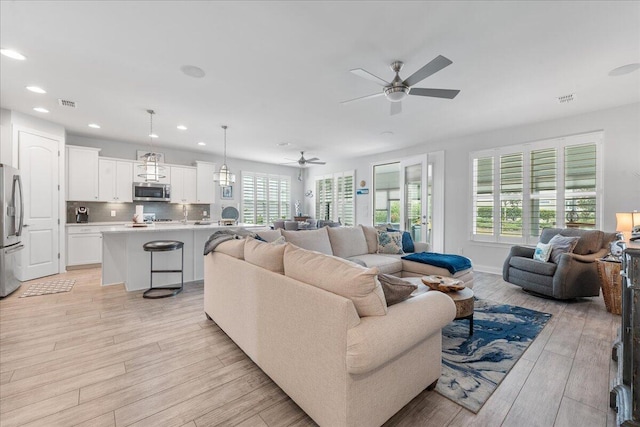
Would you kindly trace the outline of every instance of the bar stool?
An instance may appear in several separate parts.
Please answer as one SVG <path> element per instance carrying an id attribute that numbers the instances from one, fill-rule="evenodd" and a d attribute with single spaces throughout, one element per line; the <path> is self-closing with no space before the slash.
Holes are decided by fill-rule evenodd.
<path id="1" fill-rule="evenodd" d="M 143 293 L 143 298 L 155 299 L 175 296 L 183 290 L 183 279 L 184 257 L 184 243 L 180 241 L 168 240 L 157 240 L 145 243 L 143 246 L 144 251 L 150 252 L 151 259 L 150 280 L 150 288 Z M 180 249 L 182 254 L 181 266 L 181 270 L 153 270 L 153 253 L 156 252 L 172 251 Z M 181 283 L 180 287 L 153 287 L 153 273 L 181 273 Z M 165 292 L 159 293 L 154 293 L 156 290 Z"/>

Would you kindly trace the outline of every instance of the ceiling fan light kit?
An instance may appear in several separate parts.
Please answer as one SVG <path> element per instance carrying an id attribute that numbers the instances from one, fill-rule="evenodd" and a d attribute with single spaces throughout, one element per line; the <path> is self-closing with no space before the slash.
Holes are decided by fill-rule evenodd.
<path id="1" fill-rule="evenodd" d="M 221 126 L 224 131 L 224 157 L 223 164 L 218 172 L 214 173 L 214 181 L 217 181 L 221 187 L 229 186 L 234 183 L 236 179 L 235 174 L 231 173 L 231 172 L 226 164 L 226 132 L 227 128 L 226 124 Z"/>
<path id="2" fill-rule="evenodd" d="M 164 167 L 160 165 L 160 157 L 153 149 L 153 139 L 155 135 L 153 132 L 153 115 L 155 114 L 154 110 L 146 110 L 150 117 L 149 148 L 149 152 L 142 157 L 143 163 L 138 166 L 140 170 L 138 177 L 144 178 L 145 182 L 157 182 L 161 179 L 166 177 L 163 175 Z"/>
<path id="3" fill-rule="evenodd" d="M 375 94 L 364 96 L 341 102 L 343 104 L 355 101 L 373 98 L 383 95 L 391 102 L 391 115 L 399 114 L 402 110 L 400 102 L 410 95 L 451 99 L 455 98 L 460 91 L 458 90 L 442 89 L 412 88 L 415 84 L 443 69 L 453 62 L 440 54 L 439 56 L 418 70 L 405 80 L 400 79 L 399 72 L 403 69 L 404 63 L 400 61 L 395 61 L 389 66 L 396 74 L 394 78 L 390 83 L 361 68 L 349 70 L 354 74 L 358 76 L 374 82 L 383 87 L 383 91 Z"/>

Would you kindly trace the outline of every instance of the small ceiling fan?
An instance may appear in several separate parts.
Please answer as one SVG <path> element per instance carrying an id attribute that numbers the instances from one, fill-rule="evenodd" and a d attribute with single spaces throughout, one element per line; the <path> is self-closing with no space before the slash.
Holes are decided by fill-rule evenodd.
<path id="1" fill-rule="evenodd" d="M 308 164 L 312 164 L 323 165 L 327 163 L 319 160 L 319 158 L 315 157 L 307 159 L 304 156 L 304 151 L 301 151 L 301 156 L 299 159 L 295 160 L 291 159 L 286 159 L 289 160 L 293 160 L 288 164 L 293 163 L 297 163 L 300 167 L 304 167 Z"/>
<path id="2" fill-rule="evenodd" d="M 396 74 L 394 79 L 390 83 L 363 69 L 359 68 L 350 70 L 350 72 L 358 76 L 374 82 L 383 87 L 382 91 L 377 93 L 340 102 L 343 104 L 378 97 L 384 95 L 391 103 L 391 115 L 399 114 L 402 110 L 401 102 L 409 95 L 454 99 L 461 90 L 421 88 L 414 88 L 413 86 L 421 81 L 446 67 L 453 62 L 442 55 L 437 56 L 437 57 L 404 80 L 400 78 L 399 73 L 403 67 L 404 63 L 400 61 L 395 61 L 389 66 Z"/>

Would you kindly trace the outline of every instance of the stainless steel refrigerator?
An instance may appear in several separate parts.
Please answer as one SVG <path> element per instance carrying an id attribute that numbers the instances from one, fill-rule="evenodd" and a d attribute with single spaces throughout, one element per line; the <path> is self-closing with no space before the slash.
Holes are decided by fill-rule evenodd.
<path id="1" fill-rule="evenodd" d="M 22 242 L 22 234 L 24 213 L 23 208 L 23 196 L 21 180 L 18 169 L 0 163 L 0 228 L 1 232 L 0 239 L 0 297 L 5 297 L 21 286 L 15 275 L 16 261 L 20 251 L 24 249 Z"/>

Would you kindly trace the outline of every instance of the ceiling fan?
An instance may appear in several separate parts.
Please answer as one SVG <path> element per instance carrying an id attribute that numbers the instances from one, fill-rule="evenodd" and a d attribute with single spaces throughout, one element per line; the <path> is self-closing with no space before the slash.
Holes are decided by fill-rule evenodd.
<path id="1" fill-rule="evenodd" d="M 291 159 L 287 159 L 287 160 L 291 160 L 293 161 L 287 163 L 296 163 L 301 167 L 303 167 L 309 164 L 312 164 L 323 165 L 327 163 L 319 160 L 319 158 L 315 157 L 307 159 L 304 156 L 304 151 L 300 151 L 301 156 L 299 159 L 295 160 Z"/>
<path id="2" fill-rule="evenodd" d="M 399 114 L 402 110 L 401 102 L 409 95 L 454 99 L 461 90 L 421 88 L 414 88 L 413 86 L 421 81 L 446 67 L 453 62 L 441 54 L 431 61 L 404 80 L 400 78 L 399 73 L 403 67 L 404 63 L 400 61 L 395 61 L 389 66 L 396 74 L 394 79 L 390 83 L 363 69 L 359 68 L 350 70 L 350 72 L 358 76 L 374 82 L 383 87 L 382 91 L 377 93 L 340 102 L 343 104 L 378 97 L 384 95 L 391 103 L 391 115 Z"/>

